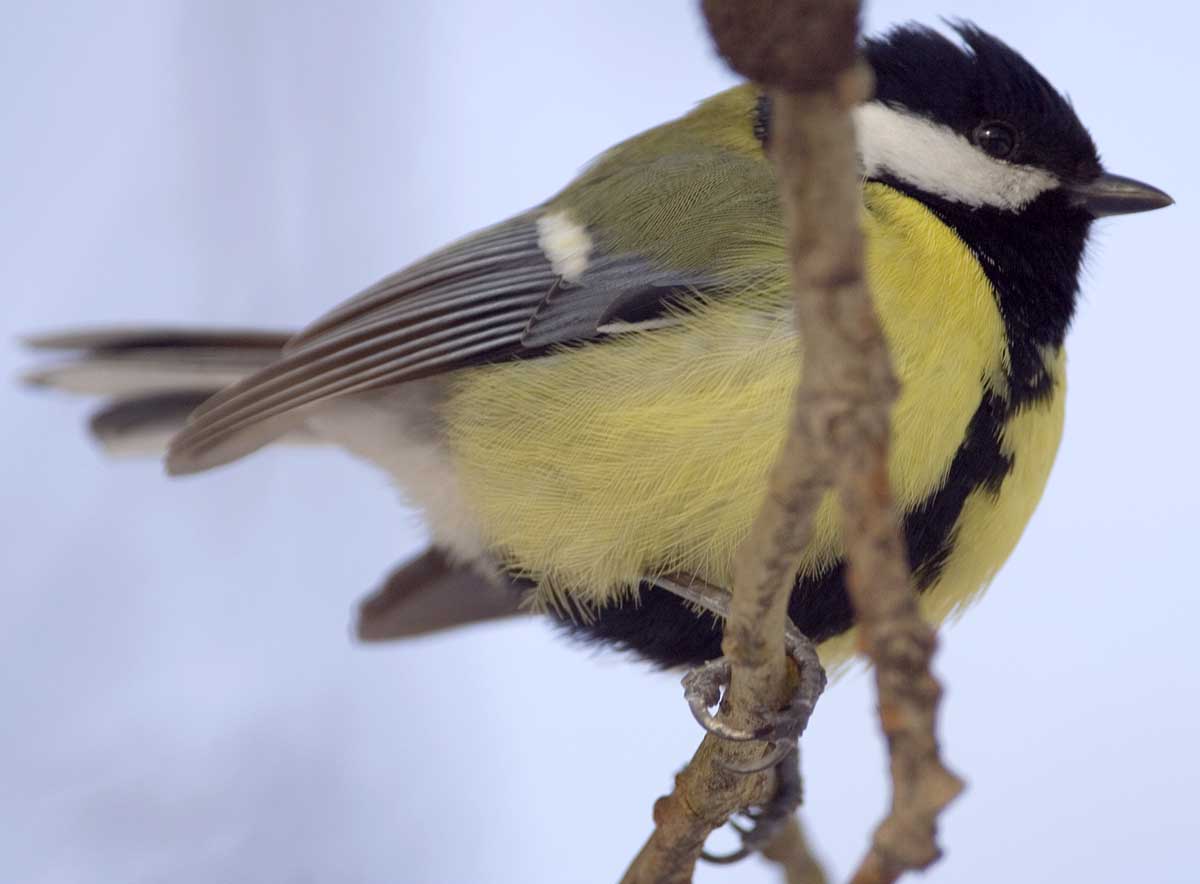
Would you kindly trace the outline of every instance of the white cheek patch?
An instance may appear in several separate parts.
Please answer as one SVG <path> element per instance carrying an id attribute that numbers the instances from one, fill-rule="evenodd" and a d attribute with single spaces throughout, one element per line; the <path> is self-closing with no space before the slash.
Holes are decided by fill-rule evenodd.
<path id="1" fill-rule="evenodd" d="M 973 208 L 988 206 L 1010 211 L 1018 211 L 1046 191 L 1058 186 L 1058 179 L 1049 172 L 1028 166 L 1012 164 L 989 156 L 956 131 L 923 117 L 875 101 L 857 107 L 854 113 L 861 162 L 866 178 L 888 174 L 921 190 Z"/>
<path id="2" fill-rule="evenodd" d="M 537 219 L 538 245 L 549 260 L 555 273 L 569 283 L 577 283 L 588 266 L 593 243 L 585 228 L 573 221 L 566 211 L 554 211 Z"/>

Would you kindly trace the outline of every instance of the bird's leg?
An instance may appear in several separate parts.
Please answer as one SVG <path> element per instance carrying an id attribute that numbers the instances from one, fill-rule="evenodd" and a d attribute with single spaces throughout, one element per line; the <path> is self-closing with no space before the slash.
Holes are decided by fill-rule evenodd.
<path id="1" fill-rule="evenodd" d="M 775 767 L 776 789 L 770 800 L 762 807 L 745 814 L 753 822 L 749 828 L 733 824 L 742 838 L 742 847 L 730 855 L 720 856 L 703 853 L 702 858 L 713 863 L 731 863 L 763 848 L 800 805 L 802 794 L 798 741 L 825 686 L 826 677 L 813 644 L 788 620 L 785 632 L 785 649 L 799 671 L 799 683 L 791 702 L 782 709 L 760 709 L 761 726 L 750 730 L 731 727 L 711 712 L 719 703 L 730 682 L 732 664 L 724 657 L 709 661 L 689 671 L 683 678 L 685 697 L 694 716 L 705 730 L 721 738 L 737 741 L 769 740 L 772 744 L 766 756 L 751 766 L 730 768 L 739 773 L 753 773 Z M 654 584 L 723 619 L 728 617 L 732 597 L 728 591 L 687 576 L 673 575 L 654 579 Z"/>
<path id="2" fill-rule="evenodd" d="M 696 719 L 706 731 L 722 738 L 737 741 L 768 741 L 784 744 L 753 769 L 741 771 L 750 773 L 770 767 L 786 755 L 804 730 L 817 700 L 824 688 L 826 679 L 814 646 L 789 620 L 785 632 L 785 647 L 789 657 L 799 670 L 799 685 L 791 702 L 783 709 L 761 711 L 763 725 L 751 730 L 735 728 L 722 721 L 709 711 L 718 705 L 730 681 L 731 663 L 723 657 L 709 661 L 689 671 L 683 678 L 685 696 Z M 729 615 L 731 595 L 728 591 L 689 577 L 671 576 L 655 578 L 654 585 L 670 592 L 723 619 Z"/>

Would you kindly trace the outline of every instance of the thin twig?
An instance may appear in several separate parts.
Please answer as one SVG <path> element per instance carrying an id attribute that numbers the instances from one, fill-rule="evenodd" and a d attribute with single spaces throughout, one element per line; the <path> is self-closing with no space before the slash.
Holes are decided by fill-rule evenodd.
<path id="1" fill-rule="evenodd" d="M 784 872 L 786 884 L 827 884 L 828 878 L 821 864 L 814 855 L 798 818 L 794 816 L 763 851 L 763 856 L 781 867 Z"/>
<path id="2" fill-rule="evenodd" d="M 804 92 L 793 95 L 776 93 L 786 121 L 780 136 L 771 135 L 793 239 L 792 255 L 798 299 L 796 322 L 804 328 L 811 286 L 831 288 L 835 297 L 846 286 L 862 286 L 858 186 L 849 109 L 865 97 L 865 80 L 854 66 L 858 6 L 835 0 L 823 12 L 798 10 L 789 4 L 706 0 L 704 8 L 719 49 L 728 58 L 738 42 L 755 44 L 748 55 L 765 61 L 765 69 L 749 71 L 735 58 L 732 66 L 760 82 L 784 82 Z M 803 552 L 811 539 L 813 513 L 833 482 L 830 454 L 821 455 L 828 424 L 845 410 L 835 387 L 828 394 L 821 389 L 834 377 L 817 363 L 828 350 L 806 339 L 803 351 L 804 369 L 787 441 L 773 468 L 762 508 L 735 560 L 733 606 L 725 627 L 724 652 L 734 666 L 721 717 L 736 729 L 759 726 L 763 711 L 785 706 L 793 691 L 784 649 L 787 604 Z M 625 875 L 624 882 L 690 881 L 695 862 L 709 833 L 736 811 L 764 802 L 775 787 L 771 772 L 749 775 L 733 773 L 764 755 L 763 744 L 726 741 L 707 735 L 689 765 L 677 775 L 674 792 L 655 803 L 655 830 Z M 821 223 L 795 223 L 810 206 L 820 206 Z"/>
<path id="3" fill-rule="evenodd" d="M 840 493 L 850 589 L 859 622 L 861 646 L 875 664 L 881 717 L 891 756 L 894 801 L 854 879 L 856 884 L 894 881 L 905 869 L 923 868 L 936 859 L 935 818 L 962 786 L 938 759 L 935 728 L 939 687 L 928 671 L 935 637 L 918 615 L 888 481 L 887 460 L 891 408 L 898 391 L 864 277 L 859 222 L 861 199 L 850 110 L 869 95 L 869 75 L 856 61 L 858 0 L 704 0 L 703 5 L 718 49 L 735 70 L 770 89 L 773 111 L 771 144 L 791 246 L 796 322 L 803 339 L 803 369 L 788 437 L 771 474 L 764 504 L 735 560 L 733 603 L 722 648 L 732 664 L 732 679 L 721 709 L 722 719 L 737 728 L 754 728 L 765 710 L 781 708 L 791 696 L 783 641 L 787 604 L 817 506 L 831 488 Z M 624 882 L 688 882 L 706 836 L 732 814 L 761 802 L 773 788 L 770 775 L 741 776 L 730 772 L 763 752 L 761 744 L 724 741 L 708 735 L 676 781 L 674 792 L 655 803 L 655 830 L 627 872 Z"/>

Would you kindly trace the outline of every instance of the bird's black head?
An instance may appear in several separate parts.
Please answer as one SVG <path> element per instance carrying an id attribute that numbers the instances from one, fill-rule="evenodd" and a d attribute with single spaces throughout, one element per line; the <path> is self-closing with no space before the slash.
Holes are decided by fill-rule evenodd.
<path id="1" fill-rule="evenodd" d="M 1096 147 L 1068 101 L 1029 62 L 1002 41 L 965 22 L 954 26 L 961 44 L 930 28 L 911 26 L 896 28 L 881 38 L 865 40 L 864 53 L 876 74 L 875 102 L 948 128 L 985 156 L 1019 167 L 1023 166 L 1049 173 L 1060 182 L 1091 181 L 1103 172 Z M 971 192 L 970 182 L 963 182 L 959 192 L 970 200 L 1017 208 L 1016 200 L 1036 192 L 1036 183 L 1049 180 L 1037 175 L 1034 181 L 1007 193 Z"/>
<path id="2" fill-rule="evenodd" d="M 1037 398 L 1045 392 L 1044 351 L 1061 344 L 1074 310 L 1081 262 L 1091 221 L 1097 216 L 1147 210 L 1170 204 L 1170 198 L 1152 187 L 1104 173 L 1095 145 L 1071 105 L 1026 59 L 1001 41 L 969 24 L 954 24 L 957 41 L 927 27 L 905 26 L 864 42 L 862 51 L 876 73 L 876 97 L 856 111 L 860 156 L 865 178 L 885 183 L 923 202 L 973 250 L 993 285 L 1008 333 L 1014 398 Z"/>

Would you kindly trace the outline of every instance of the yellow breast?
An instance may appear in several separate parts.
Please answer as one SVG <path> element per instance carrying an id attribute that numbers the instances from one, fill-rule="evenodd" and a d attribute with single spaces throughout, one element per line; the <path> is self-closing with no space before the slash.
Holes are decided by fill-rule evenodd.
<path id="1" fill-rule="evenodd" d="M 733 554 L 759 506 L 767 473 L 782 440 L 799 365 L 781 240 L 777 277 L 685 314 L 680 325 L 539 358 L 460 372 L 445 408 L 449 437 L 465 497 L 473 503 L 487 543 L 512 566 L 537 581 L 546 600 L 564 592 L 585 603 L 610 602 L 646 576 L 673 571 L 693 573 L 717 584 L 729 585 Z M 903 390 L 894 415 L 890 473 L 899 506 L 912 508 L 940 486 L 986 388 L 1002 393 L 1006 350 L 1003 325 L 986 278 L 959 238 L 920 204 L 881 184 L 864 188 L 868 275 Z M 970 497 L 959 524 L 958 547 L 924 601 L 931 615 L 942 616 L 979 588 L 1007 556 L 1040 495 L 1061 429 L 1061 389 L 1045 408 L 1029 409 L 1008 425 L 1004 444 L 1016 464 L 998 499 Z M 817 536 L 806 557 L 805 570 L 817 571 L 840 554 L 837 507 L 829 499 L 820 511 Z"/>

